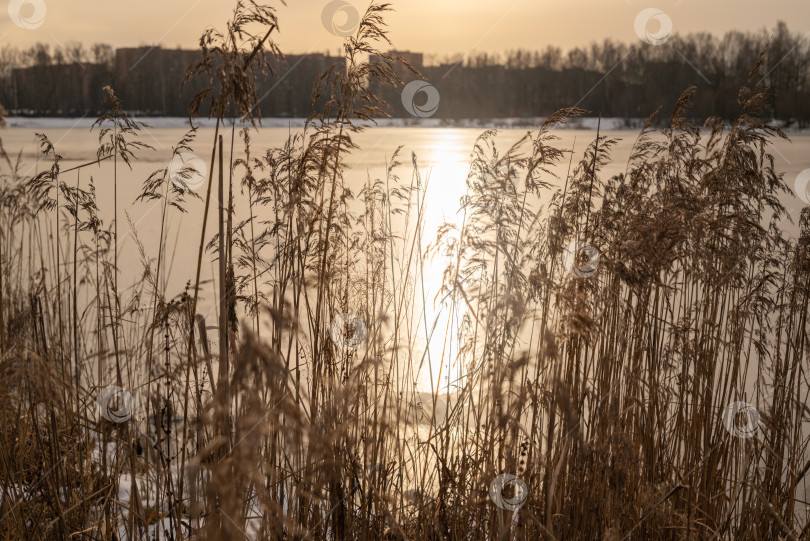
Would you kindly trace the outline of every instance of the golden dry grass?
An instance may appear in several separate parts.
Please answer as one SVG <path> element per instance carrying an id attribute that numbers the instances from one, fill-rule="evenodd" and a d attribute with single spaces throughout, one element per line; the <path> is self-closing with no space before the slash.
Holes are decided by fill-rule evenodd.
<path id="1" fill-rule="evenodd" d="M 278 148 L 254 149 L 249 129 L 239 134 L 244 158 L 222 166 L 221 122 L 230 115 L 256 120 L 255 74 L 264 64 L 277 23 L 274 10 L 240 1 L 227 31 L 202 36 L 203 59 L 188 75 L 210 77 L 211 87 L 194 99 L 192 115 L 209 105 L 217 120 L 204 203 L 206 217 L 217 185 L 218 223 L 214 235 L 203 226 L 196 271 L 184 293 L 168 299 L 157 283 L 167 256 L 162 227 L 159 253 L 149 255 L 140 243 L 144 277 L 123 290 L 117 283 L 116 226 L 100 222 L 94 189 L 73 185 L 48 137 L 40 136 L 49 167 L 30 177 L 4 151 L 0 203 L 0 466 L 0 533 L 5 538 L 123 539 L 367 539 L 800 539 L 810 534 L 805 496 L 808 461 L 806 429 L 810 222 L 803 212 L 799 241 L 788 240 L 782 230 L 784 184 L 765 145 L 783 133 L 761 121 L 767 88 L 742 89 L 740 118 L 699 128 L 685 119 L 693 89 L 685 92 L 662 133 L 641 132 L 625 173 L 606 179 L 600 172 L 616 142 L 599 135 L 563 180 L 549 171 L 574 157 L 558 147 L 552 128 L 582 111 L 561 110 L 511 148 L 498 150 L 494 131 L 482 133 L 473 150 L 459 227 L 444 226 L 431 246 L 421 246 L 425 187 L 414 158 L 409 182 L 398 177 L 407 168 L 392 156 L 383 179 L 370 179 L 356 196 L 343 179 L 359 121 L 380 115 L 382 104 L 365 82 L 398 83 L 393 59 L 376 48 L 387 44 L 383 17 L 388 6 L 373 4 L 345 48 L 347 71 L 324 73 L 313 97 L 326 107 L 312 115 L 305 131 Z M 451 257 L 441 294 L 461 329 L 446 337 L 455 353 L 432 378 L 454 392 L 419 394 L 411 377 L 425 363 L 412 345 L 418 330 L 423 258 L 438 251 Z M 128 162 L 151 150 L 138 143 L 140 129 L 111 94 L 111 113 L 102 118 L 98 159 Z M 162 169 L 146 179 L 140 201 L 158 200 L 166 215 L 187 210 L 192 194 Z M 216 290 L 223 308 L 213 337 L 197 310 L 201 263 L 207 254 L 221 265 Z M 527 486 L 526 498 L 515 515 L 495 505 L 487 491 L 501 473 L 515 473 Z M 100 416 L 97 400 L 113 384 L 135 396 L 133 416 L 119 423 Z M 742 400 L 755 404 L 760 417 L 754 438 L 724 426 L 723 411 Z M 356 314 L 368 331 L 358 348 L 329 334 L 331 319 L 342 313 Z M 572 239 L 588 243 L 600 256 L 593 270 L 579 254 L 567 261 L 565 251 Z M 197 134 L 192 131 L 177 144 L 174 154 L 189 150 Z M 233 208 L 249 208 L 250 219 L 234 224 Z M 126 403 L 116 401 L 108 409 L 126 412 Z M 394 230 L 392 215 L 409 226 Z M 70 227 L 52 229 L 55 216 Z"/>

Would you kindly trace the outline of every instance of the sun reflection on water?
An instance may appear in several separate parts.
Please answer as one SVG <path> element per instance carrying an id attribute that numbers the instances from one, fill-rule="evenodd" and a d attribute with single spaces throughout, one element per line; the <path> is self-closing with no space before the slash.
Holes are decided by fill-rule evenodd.
<path id="1" fill-rule="evenodd" d="M 417 379 L 418 390 L 446 393 L 457 389 L 461 366 L 456 361 L 458 324 L 466 311 L 466 307 L 441 296 L 445 270 L 454 261 L 442 250 L 427 250 L 432 246 L 436 247 L 438 231 L 446 224 L 456 227 L 450 234 L 458 239 L 458 231 L 462 226 L 462 215 L 459 202 L 466 192 L 466 181 L 469 168 L 469 153 L 463 151 L 456 135 L 450 132 L 440 134 L 424 162 L 419 164 L 421 177 L 426 185 L 425 204 L 422 219 L 420 242 L 424 258 L 421 262 L 421 278 L 416 285 L 417 297 L 421 297 L 423 289 L 425 302 L 423 307 L 421 301 L 416 304 L 423 308 L 419 321 L 420 339 L 416 345 L 419 356 L 426 355 Z M 425 353 L 425 344 L 429 345 Z"/>

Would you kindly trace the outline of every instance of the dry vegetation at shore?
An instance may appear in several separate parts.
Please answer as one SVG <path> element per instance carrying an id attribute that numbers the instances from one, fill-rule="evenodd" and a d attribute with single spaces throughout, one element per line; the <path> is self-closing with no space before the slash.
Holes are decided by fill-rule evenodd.
<path id="1" fill-rule="evenodd" d="M 799 240 L 788 241 L 779 226 L 784 212 L 778 197 L 787 190 L 765 146 L 782 132 L 761 122 L 767 88 L 741 89 L 739 119 L 697 128 L 684 119 L 693 91 L 685 91 L 661 137 L 642 131 L 623 175 L 601 176 L 615 141 L 598 135 L 579 160 L 557 146 L 553 127 L 582 111 L 561 110 L 511 148 L 497 149 L 494 132 L 483 132 L 472 152 L 460 226 L 423 232 L 425 183 L 413 156 L 412 169 L 391 157 L 384 178 L 369 179 L 357 195 L 348 190 L 344 176 L 358 122 L 378 115 L 382 104 L 366 84 L 369 78 L 396 86 L 395 59 L 383 53 L 386 5 L 372 4 L 345 47 L 348 70 L 325 73 L 315 93 L 330 98 L 305 129 L 278 148 L 254 149 L 250 130 L 224 135 L 224 118 L 259 119 L 253 75 L 264 66 L 277 23 L 274 10 L 241 0 L 225 32 L 206 31 L 201 40 L 203 61 L 188 72 L 212 83 L 192 104 L 192 115 L 209 108 L 218 121 L 213 141 L 197 141 L 194 130 L 178 143 L 173 154 L 209 148 L 211 173 L 198 197 L 165 168 L 146 178 L 140 200 L 162 205 L 162 224 L 172 212 L 205 212 L 196 267 L 185 292 L 166 292 L 158 279 L 171 254 L 162 226 L 157 254 L 140 247 L 143 277 L 135 284 L 118 284 L 119 203 L 112 224 L 102 223 L 86 168 L 68 170 L 46 135 L 40 137 L 48 167 L 26 175 L 19 159 L 2 152 L 0 207 L 0 536 L 11 539 L 623 539 L 805 539 L 810 533 L 805 493 L 808 470 L 808 302 L 810 298 L 810 214 L 801 214 Z M 118 182 L 118 170 L 151 149 L 139 142 L 141 129 L 110 90 L 110 114 L 99 119 L 96 182 Z M 460 332 L 450 334 L 420 318 L 424 260 L 433 252 L 450 257 L 441 297 Z M 215 323 L 198 314 L 201 265 L 211 256 L 218 266 L 219 316 Z M 526 485 L 525 501 L 513 515 L 489 497 L 490 484 L 500 473 L 516 474 Z M 426 362 L 414 344 L 421 329 L 445 344 L 446 360 Z M 750 419 L 723 419 L 730 404 L 751 402 L 760 414 L 752 435 Z M 430 379 L 452 392 L 417 393 L 414 373 L 442 364 Z M 587 242 L 589 261 L 565 258 L 570 241 Z M 223 136 L 243 148 L 243 158 L 224 164 Z M 329 328 L 338 314 L 354 314 L 354 326 Z M 557 180 L 549 170 L 571 160 L 569 174 Z M 249 208 L 247 221 L 234 220 L 236 208 Z M 217 209 L 216 225 L 206 224 L 210 205 Z M 550 200 L 534 201 L 556 185 Z"/>

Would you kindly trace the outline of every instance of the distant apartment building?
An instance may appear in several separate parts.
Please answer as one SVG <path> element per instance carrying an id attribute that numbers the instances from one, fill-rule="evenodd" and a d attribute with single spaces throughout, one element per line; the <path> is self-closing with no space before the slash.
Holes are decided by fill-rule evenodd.
<path id="1" fill-rule="evenodd" d="M 187 115 L 187 108 L 194 84 L 181 96 L 181 88 L 187 69 L 201 59 L 201 53 L 195 50 L 167 49 L 156 47 L 140 47 L 136 48 L 121 48 L 116 50 L 114 66 L 114 88 L 127 109 L 149 115 Z"/>
<path id="2" fill-rule="evenodd" d="M 424 66 L 423 53 L 419 53 L 408 51 L 391 50 L 388 54 L 396 57 L 400 57 L 412 67 L 418 71 L 422 70 Z M 396 61 L 392 66 L 397 75 L 404 80 L 412 80 L 414 77 L 413 73 L 402 64 Z M 372 62 L 377 62 L 382 59 L 376 55 L 371 55 L 370 60 Z"/>
<path id="3" fill-rule="evenodd" d="M 332 66 L 342 69 L 346 66 L 344 58 L 320 53 L 313 53 L 302 55 L 285 55 L 283 64 L 272 60 L 270 64 L 273 74 L 263 79 L 260 84 L 257 93 L 258 103 L 262 116 L 273 117 L 286 117 L 299 118 L 308 116 L 313 109 L 312 101 L 313 87 L 319 76 Z"/>

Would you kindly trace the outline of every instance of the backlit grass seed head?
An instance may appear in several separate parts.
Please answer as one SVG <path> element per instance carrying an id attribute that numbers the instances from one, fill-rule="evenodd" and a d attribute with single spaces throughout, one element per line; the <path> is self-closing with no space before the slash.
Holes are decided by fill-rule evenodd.
<path id="1" fill-rule="evenodd" d="M 10 0 L 8 7 L 9 16 L 12 22 L 19 27 L 28 30 L 38 29 L 44 22 L 46 14 L 46 6 L 44 0 Z"/>
<path id="2" fill-rule="evenodd" d="M 367 328 L 365 322 L 360 318 L 351 314 L 343 313 L 335 316 L 330 323 L 329 331 L 331 339 L 339 348 L 344 349 L 355 350 L 363 343 L 367 336 Z"/>
<path id="3" fill-rule="evenodd" d="M 802 171 L 798 174 L 794 182 L 794 191 L 796 196 L 806 204 L 810 204 L 810 194 L 808 190 L 810 182 L 810 168 Z"/>
<path id="4" fill-rule="evenodd" d="M 672 34 L 673 26 L 671 18 L 664 12 L 655 8 L 646 8 L 637 14 L 634 25 L 635 32 L 639 38 L 646 43 L 654 45 L 660 45 L 666 42 Z"/>
<path id="5" fill-rule="evenodd" d="M 491 483 L 489 489 L 489 495 L 495 505 L 504 510 L 511 511 L 518 511 L 525 503 L 528 496 L 527 484 L 512 474 L 499 474 Z"/>
<path id="6" fill-rule="evenodd" d="M 427 118 L 433 116 L 438 109 L 440 98 L 438 90 L 428 82 L 419 80 L 409 82 L 403 89 L 401 96 L 403 107 L 412 115 L 421 118 Z M 418 104 L 417 95 L 424 94 L 425 98 L 424 103 Z"/>
<path id="7" fill-rule="evenodd" d="M 562 256 L 562 264 L 566 271 L 580 278 L 588 278 L 596 274 L 600 261 L 601 256 L 598 250 L 586 242 L 582 241 L 573 241 L 565 247 Z"/>
<path id="8" fill-rule="evenodd" d="M 101 390 L 96 399 L 97 405 L 101 416 L 109 421 L 116 423 L 121 423 L 125 422 L 131 418 L 134 407 L 134 398 L 129 392 L 122 388 L 117 386 L 107 386 Z"/>
<path id="9" fill-rule="evenodd" d="M 759 419 L 759 414 L 756 408 L 752 405 L 746 402 L 738 401 L 730 404 L 724 409 L 722 419 L 726 430 L 733 436 L 746 439 L 755 436 L 758 429 Z"/>
<path id="10" fill-rule="evenodd" d="M 207 175 L 207 167 L 204 161 L 193 153 L 180 153 L 175 155 L 170 163 L 168 173 L 171 180 L 177 187 L 186 190 L 195 191 L 204 185 Z"/>
<path id="11" fill-rule="evenodd" d="M 341 37 L 347 37 L 353 34 L 357 28 L 360 21 L 360 17 L 358 11 L 350 4 L 343 0 L 331 0 L 323 9 L 321 15 L 323 25 L 325 29 L 334 35 Z"/>

